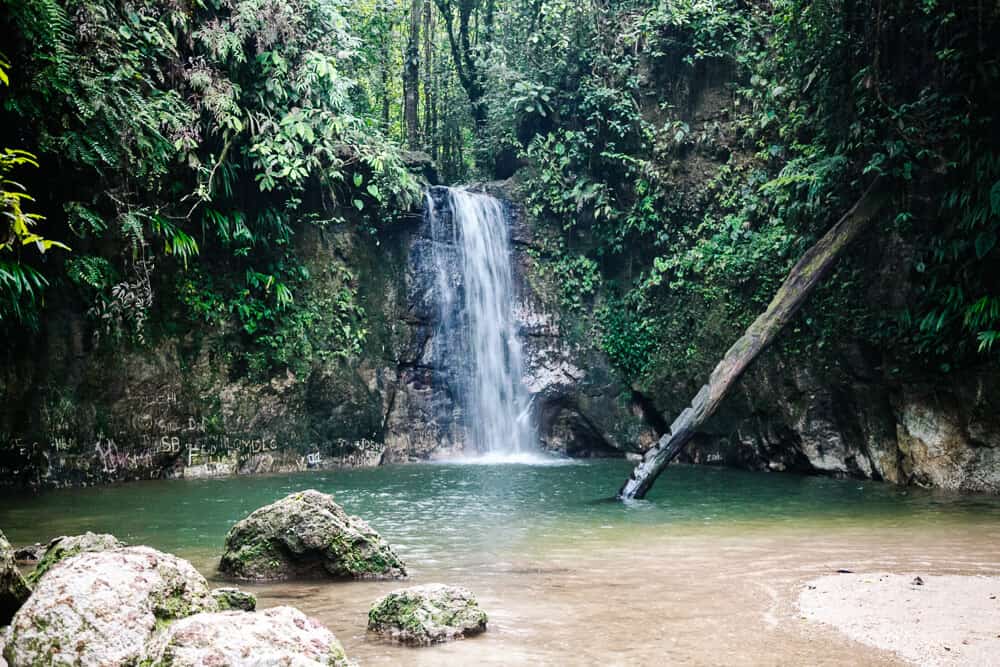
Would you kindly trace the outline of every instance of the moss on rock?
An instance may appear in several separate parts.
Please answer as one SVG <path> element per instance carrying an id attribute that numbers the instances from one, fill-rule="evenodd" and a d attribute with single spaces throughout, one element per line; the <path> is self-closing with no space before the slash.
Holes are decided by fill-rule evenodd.
<path id="1" fill-rule="evenodd" d="M 378 600 L 372 607 L 369 613 L 368 630 L 398 642 L 419 645 L 430 645 L 477 634 L 486 631 L 488 616 L 481 610 L 475 597 L 467 589 L 441 584 L 429 584 L 395 591 Z"/>
<path id="2" fill-rule="evenodd" d="M 349 516 L 329 495 L 312 490 L 289 495 L 283 499 L 255 511 L 232 528 L 226 538 L 226 548 L 219 565 L 220 572 L 238 579 L 252 581 L 286 579 L 295 577 L 324 576 L 351 578 L 401 577 L 406 575 L 405 566 L 385 540 L 361 518 Z"/>
<path id="3" fill-rule="evenodd" d="M 257 598 L 252 594 L 233 587 L 225 587 L 211 590 L 211 594 L 218 604 L 219 611 L 233 610 L 252 611 L 256 610 Z"/>
<path id="4" fill-rule="evenodd" d="M 14 558 L 14 551 L 2 532 L 0 532 L 0 626 L 6 625 L 29 596 L 30 590 L 16 566 Z"/>
<path id="5" fill-rule="evenodd" d="M 96 534 L 89 531 L 80 535 L 58 537 L 49 542 L 43 555 L 34 569 L 27 577 L 27 582 L 32 586 L 56 564 L 72 556 L 85 552 L 105 551 L 123 547 L 127 545 L 110 534 Z"/>

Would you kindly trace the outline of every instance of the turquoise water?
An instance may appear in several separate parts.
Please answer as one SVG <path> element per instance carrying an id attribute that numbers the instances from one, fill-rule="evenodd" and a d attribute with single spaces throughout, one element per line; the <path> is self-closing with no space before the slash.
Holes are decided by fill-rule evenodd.
<path id="1" fill-rule="evenodd" d="M 470 561 L 485 560 L 567 540 L 612 539 L 653 527 L 683 533 L 706 528 L 751 530 L 803 526 L 925 526 L 929 524 L 1000 523 L 1000 498 L 895 487 L 881 483 L 747 472 L 702 466 L 674 466 L 663 476 L 646 501 L 625 505 L 610 499 L 631 468 L 625 461 L 599 461 L 554 465 L 492 465 L 422 464 L 275 476 L 141 482 L 111 487 L 52 491 L 35 496 L 0 496 L 0 527 L 14 544 L 47 540 L 56 535 L 91 531 L 112 533 L 131 543 L 144 544 L 196 559 L 220 552 L 228 527 L 254 509 L 299 489 L 313 488 L 333 494 L 349 513 L 361 515 L 387 537 L 408 561 L 433 563 L 445 557 Z"/>
<path id="2" fill-rule="evenodd" d="M 257 595 L 261 607 L 291 604 L 330 628 L 344 644 L 349 655 L 364 665 L 544 665 L 775 664 L 776 650 L 791 664 L 896 664 L 875 659 L 866 648 L 802 622 L 794 601 L 807 580 L 845 568 L 855 571 L 995 575 L 1000 567 L 1000 498 L 894 487 L 886 484 L 675 465 L 665 473 L 646 501 L 625 505 L 611 499 L 631 467 L 625 462 L 607 460 L 556 465 L 494 464 L 424 464 L 261 477 L 131 483 L 114 487 L 54 491 L 35 496 L 0 496 L 0 527 L 16 545 L 89 530 L 111 533 L 133 544 L 145 544 L 183 556 L 213 579 L 228 527 L 256 508 L 300 489 L 315 488 L 333 494 L 348 511 L 366 518 L 406 560 L 410 581 L 293 581 L 244 586 Z M 387 643 L 366 634 L 367 612 L 376 598 L 398 587 L 434 582 L 462 585 L 475 592 L 490 618 L 488 632 L 478 638 L 417 651 Z"/>

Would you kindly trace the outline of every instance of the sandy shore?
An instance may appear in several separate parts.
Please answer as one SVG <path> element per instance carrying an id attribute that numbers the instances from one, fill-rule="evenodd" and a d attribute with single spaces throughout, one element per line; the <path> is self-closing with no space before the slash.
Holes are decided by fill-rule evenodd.
<path id="1" fill-rule="evenodd" d="M 799 607 L 806 620 L 828 624 L 858 642 L 893 652 L 904 660 L 921 665 L 1000 665 L 1000 577 L 945 575 L 867 573 L 846 573 L 827 576 L 809 581 L 799 596 Z"/>

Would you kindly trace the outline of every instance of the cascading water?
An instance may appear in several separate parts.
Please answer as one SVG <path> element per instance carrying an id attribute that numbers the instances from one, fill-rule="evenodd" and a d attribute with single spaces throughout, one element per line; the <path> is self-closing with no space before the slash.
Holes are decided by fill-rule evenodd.
<path id="1" fill-rule="evenodd" d="M 522 380 L 523 368 L 522 353 L 513 312 L 515 300 L 507 216 L 502 202 L 488 195 L 449 188 L 443 200 L 444 210 L 437 210 L 432 196 L 427 197 L 427 208 L 434 249 L 439 325 L 433 339 L 432 356 L 437 367 L 450 369 L 466 435 L 465 452 L 501 457 L 532 452 L 536 449 L 530 415 L 529 397 Z"/>

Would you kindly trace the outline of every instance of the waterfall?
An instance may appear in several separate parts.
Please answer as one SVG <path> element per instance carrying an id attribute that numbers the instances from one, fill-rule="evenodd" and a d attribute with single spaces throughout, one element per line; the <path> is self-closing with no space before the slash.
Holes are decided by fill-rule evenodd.
<path id="1" fill-rule="evenodd" d="M 523 369 L 522 352 L 514 316 L 515 297 L 511 261 L 508 218 L 503 204 L 492 196 L 449 187 L 443 200 L 443 210 L 437 210 L 434 200 L 429 194 L 427 210 L 433 242 L 439 324 L 433 339 L 432 355 L 436 367 L 449 369 L 465 433 L 465 452 L 502 456 L 535 451 L 528 393 L 522 381 Z"/>

